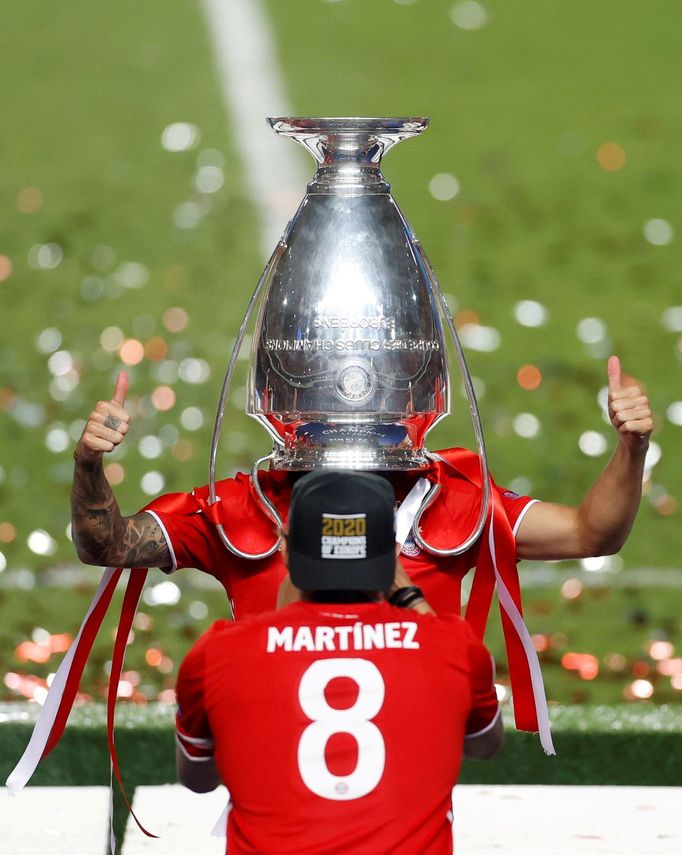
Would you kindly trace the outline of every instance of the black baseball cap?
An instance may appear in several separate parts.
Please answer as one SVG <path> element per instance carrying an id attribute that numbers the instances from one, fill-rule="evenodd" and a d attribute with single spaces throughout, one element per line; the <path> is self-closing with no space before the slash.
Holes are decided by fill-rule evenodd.
<path id="1" fill-rule="evenodd" d="M 292 490 L 287 539 L 291 581 L 300 589 L 311 591 L 345 590 L 354 591 L 383 591 L 389 588 L 395 576 L 395 495 L 391 484 L 380 476 L 354 471 L 342 471 L 323 469 L 305 475 L 296 482 Z"/>

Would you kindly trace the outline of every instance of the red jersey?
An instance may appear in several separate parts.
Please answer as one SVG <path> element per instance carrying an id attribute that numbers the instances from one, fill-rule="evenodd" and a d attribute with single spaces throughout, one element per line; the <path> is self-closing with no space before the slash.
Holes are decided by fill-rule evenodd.
<path id="1" fill-rule="evenodd" d="M 499 714 L 490 655 L 461 617 L 439 618 L 379 603 L 321 605 L 305 602 L 239 622 L 219 621 L 195 643 L 179 670 L 177 730 L 179 746 L 193 762 L 212 755 L 233 800 L 226 831 L 229 855 L 342 855 L 351 854 L 439 855 L 452 852 L 451 793 L 459 772 L 464 738 L 489 729 Z"/>
<path id="2" fill-rule="evenodd" d="M 239 558 L 227 549 L 207 514 L 208 487 L 201 487 L 188 494 L 163 496 L 158 510 L 152 505 L 148 512 L 153 513 L 165 532 L 175 568 L 194 567 L 213 575 L 225 588 L 237 619 L 275 608 L 278 588 L 286 572 L 279 551 L 269 558 L 257 561 Z M 455 467 L 451 460 L 467 452 L 460 449 L 437 452 L 440 459 L 427 469 L 416 473 L 394 472 L 391 477 L 398 500 L 402 500 L 419 477 L 424 477 L 440 486 L 440 494 L 421 519 L 423 537 L 434 547 L 447 548 L 462 542 L 471 532 L 478 518 L 480 506 L 480 487 Z M 421 550 L 409 536 L 402 550 L 402 561 L 411 579 L 422 588 L 428 601 L 438 613 L 460 613 L 461 580 L 477 561 L 480 541 L 460 556 L 440 557 Z M 241 550 L 254 553 L 266 551 L 276 537 L 273 525 L 255 500 L 248 475 L 239 472 L 235 478 L 217 482 L 216 491 L 221 500 L 216 508 L 228 537 Z M 262 471 L 259 484 L 286 523 L 292 484 L 292 474 L 280 471 Z M 511 528 L 515 531 L 528 508 L 535 500 L 494 486 Z"/>

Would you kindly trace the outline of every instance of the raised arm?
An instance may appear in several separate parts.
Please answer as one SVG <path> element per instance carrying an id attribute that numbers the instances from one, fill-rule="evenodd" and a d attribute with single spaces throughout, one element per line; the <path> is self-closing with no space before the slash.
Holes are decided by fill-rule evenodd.
<path id="1" fill-rule="evenodd" d="M 535 504 L 528 511 L 517 532 L 517 557 L 529 559 L 551 560 L 612 554 L 620 550 L 628 537 L 636 516 L 641 497 L 644 462 L 653 426 L 652 415 L 648 399 L 637 384 L 623 385 L 620 362 L 615 355 L 608 360 L 609 393 L 608 400 L 609 415 L 619 440 L 616 450 L 596 482 L 579 505 L 573 506 L 541 502 Z"/>
<path id="2" fill-rule="evenodd" d="M 72 520 L 72 533 L 78 556 L 83 563 L 107 566 L 171 568 L 172 561 L 164 535 L 156 520 L 149 514 L 143 513 L 125 517 L 121 513 L 116 499 L 104 473 L 103 454 L 111 451 L 122 442 L 129 427 L 130 415 L 124 407 L 129 384 L 127 372 L 120 372 L 111 401 L 100 401 L 90 415 L 74 453 L 75 466 L 71 498 Z"/>

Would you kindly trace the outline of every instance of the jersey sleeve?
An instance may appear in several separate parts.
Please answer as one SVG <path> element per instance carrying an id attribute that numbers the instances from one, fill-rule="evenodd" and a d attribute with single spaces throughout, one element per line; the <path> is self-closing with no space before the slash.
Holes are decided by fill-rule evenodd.
<path id="1" fill-rule="evenodd" d="M 190 493 L 167 494 L 150 503 L 144 510 L 154 516 L 164 533 L 173 562 L 173 569 L 192 567 L 213 575 L 224 576 L 227 571 L 225 548 L 216 528 L 217 523 L 222 524 L 234 545 L 248 553 L 259 553 L 271 546 L 273 541 L 272 521 L 256 503 L 248 475 L 238 473 L 234 478 L 225 479 L 215 484 L 218 502 L 210 503 L 208 486 L 196 488 Z M 286 496 L 279 496 L 279 513 L 284 503 L 288 509 L 289 489 L 286 481 Z M 271 491 L 268 498 L 273 499 Z M 276 495 L 273 500 L 278 504 Z"/>
<path id="2" fill-rule="evenodd" d="M 530 507 L 539 501 L 538 499 L 521 495 L 511 490 L 495 485 L 506 515 L 512 528 L 514 536 L 515 536 L 524 517 Z"/>
<path id="3" fill-rule="evenodd" d="M 209 562 L 208 557 L 211 553 L 212 542 L 215 537 L 212 525 L 201 512 L 189 514 L 179 514 L 148 509 L 146 512 L 153 516 L 161 527 L 166 539 L 173 563 L 172 572 L 178 569 L 190 567 L 205 570 Z"/>
<path id="4" fill-rule="evenodd" d="M 205 706 L 203 689 L 206 655 L 207 635 L 203 635 L 190 650 L 180 667 L 176 687 L 176 694 L 178 707 L 176 715 L 176 741 L 183 753 L 190 761 L 199 761 L 211 759 L 214 754 L 214 743 Z"/>
<path id="5" fill-rule="evenodd" d="M 469 663 L 472 699 L 472 707 L 467 720 L 466 731 L 466 737 L 472 737 L 481 735 L 491 728 L 495 723 L 500 714 L 500 709 L 494 684 L 495 674 L 495 667 L 493 658 L 483 644 L 475 638 L 472 631 L 467 627 L 467 634 L 469 638 Z"/>

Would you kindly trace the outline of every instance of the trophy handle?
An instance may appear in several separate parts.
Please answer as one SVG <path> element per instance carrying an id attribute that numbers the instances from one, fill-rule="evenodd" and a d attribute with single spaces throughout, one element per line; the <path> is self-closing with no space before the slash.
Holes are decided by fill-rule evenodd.
<path id="1" fill-rule="evenodd" d="M 428 493 L 415 517 L 412 530 L 414 539 L 418 546 L 430 553 L 439 556 L 455 556 L 461 554 L 471 547 L 481 535 L 488 513 L 490 498 L 490 480 L 482 425 L 474 388 L 463 351 L 450 311 L 439 283 L 419 241 L 413 236 L 412 242 L 445 318 L 455 347 L 457 358 L 464 384 L 477 443 L 480 465 L 482 493 L 481 509 L 478 521 L 467 538 L 457 546 L 445 549 L 435 547 L 427 543 L 419 533 L 419 526 L 422 515 L 435 499 L 441 489 L 436 484 Z M 435 455 L 428 454 L 433 459 L 437 459 Z"/>
<path id="2" fill-rule="evenodd" d="M 285 239 L 281 239 L 267 264 L 252 296 L 237 335 L 225 376 L 218 405 L 212 438 L 209 467 L 209 505 L 219 502 L 215 489 L 215 476 L 217 453 L 228 394 L 237 360 L 248 324 L 259 297 L 286 247 Z M 272 547 L 261 553 L 246 553 L 236 547 L 230 540 L 221 524 L 216 524 L 216 528 L 223 543 L 229 551 L 241 558 L 256 560 L 267 558 L 276 552 L 279 547 L 281 539 L 282 522 L 274 508 L 264 495 L 258 484 L 257 471 L 259 464 L 272 455 L 268 455 L 254 463 L 251 480 L 264 511 L 277 527 L 280 533 Z"/>
<path id="3" fill-rule="evenodd" d="M 252 488 L 265 511 L 275 526 L 278 531 L 278 537 L 273 547 L 271 547 L 267 554 L 268 556 L 274 553 L 279 547 L 281 540 L 284 527 L 284 523 L 273 504 L 264 493 L 260 486 L 258 475 L 260 465 L 264 462 L 273 459 L 277 453 L 275 449 L 271 453 L 260 458 L 253 464 L 250 481 Z"/>

